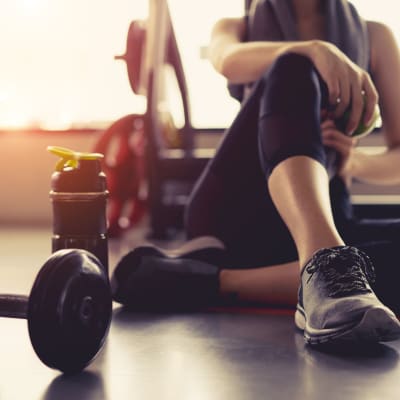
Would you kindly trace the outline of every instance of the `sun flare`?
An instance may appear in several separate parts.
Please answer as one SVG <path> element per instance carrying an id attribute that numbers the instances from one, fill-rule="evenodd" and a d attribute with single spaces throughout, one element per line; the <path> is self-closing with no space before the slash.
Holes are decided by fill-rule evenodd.
<path id="1" fill-rule="evenodd" d="M 125 53 L 127 31 L 131 20 L 146 18 L 149 0 L 1 0 L 0 5 L 0 52 L 2 56 L 0 80 L 0 129 L 15 127 L 32 127 L 44 129 L 69 129 L 73 127 L 95 127 L 104 126 L 126 114 L 144 111 L 145 100 L 131 91 L 124 63 L 114 60 L 114 55 Z M 216 74 L 204 56 L 212 26 L 221 16 L 238 16 L 243 14 L 243 0 L 207 0 L 197 1 L 169 0 L 170 7 L 189 87 L 194 125 L 221 127 L 226 126 L 238 110 L 236 102 L 230 99 L 227 93 L 225 80 Z M 382 0 L 378 3 L 374 0 L 352 0 L 365 17 L 383 21 L 391 26 L 396 36 L 400 41 L 400 28 L 397 22 L 396 1 Z M 213 101 L 210 101 L 209 87 L 213 88 Z"/>

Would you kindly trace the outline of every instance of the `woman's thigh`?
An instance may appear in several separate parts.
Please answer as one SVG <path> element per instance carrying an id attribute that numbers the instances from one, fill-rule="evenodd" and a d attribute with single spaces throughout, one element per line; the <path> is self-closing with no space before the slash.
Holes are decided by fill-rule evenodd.
<path id="1" fill-rule="evenodd" d="M 189 238 L 200 236 L 211 235 L 217 237 L 224 242 L 227 250 L 226 268 L 247 268 L 260 267 L 294 260 L 297 256 L 295 245 L 287 228 L 276 209 L 269 194 L 266 180 L 261 176 L 250 174 L 246 179 L 233 181 L 211 170 L 202 177 L 193 193 L 186 215 L 186 230 Z"/>

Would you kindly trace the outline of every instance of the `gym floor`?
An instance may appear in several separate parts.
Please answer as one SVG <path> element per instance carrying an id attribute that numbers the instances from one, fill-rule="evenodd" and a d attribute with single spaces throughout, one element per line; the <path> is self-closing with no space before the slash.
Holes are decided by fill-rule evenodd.
<path id="1" fill-rule="evenodd" d="M 0 400 L 25 399 L 61 400 L 65 399 L 92 400 L 133 398 L 137 399 L 212 400 L 293 399 L 340 400 L 398 399 L 400 395 L 399 379 L 400 373 L 400 341 L 374 346 L 370 348 L 349 350 L 341 354 L 312 350 L 305 345 L 301 334 L 294 329 L 292 311 L 244 310 L 221 310 L 185 315 L 159 315 L 128 313 L 115 304 L 113 319 L 106 345 L 99 357 L 81 374 L 67 377 L 43 365 L 36 356 L 30 343 L 25 320 L 1 318 L 0 322 L 1 336 L 0 347 L 1 361 Z M 30 287 L 39 269 L 50 253 L 50 228 L 2 227 L 0 231 L 0 261 L 1 269 L 0 290 L 4 293 L 29 293 Z M 117 259 L 140 240 L 140 236 L 132 234 L 121 240 L 110 241 L 110 265 L 114 266 Z"/>

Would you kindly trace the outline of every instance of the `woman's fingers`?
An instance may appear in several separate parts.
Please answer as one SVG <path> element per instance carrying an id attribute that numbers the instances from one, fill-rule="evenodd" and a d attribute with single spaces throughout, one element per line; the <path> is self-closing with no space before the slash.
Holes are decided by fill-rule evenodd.
<path id="1" fill-rule="evenodd" d="M 323 131 L 329 128 L 336 129 L 335 123 L 334 120 L 330 119 L 326 119 L 322 121 L 320 125 L 322 131 Z"/>
<path id="2" fill-rule="evenodd" d="M 364 98 L 361 85 L 357 82 L 351 86 L 351 105 L 349 118 L 345 130 L 346 130 L 345 134 L 351 135 L 357 128 L 361 120 L 364 106 Z"/>
<path id="3" fill-rule="evenodd" d="M 348 155 L 351 151 L 351 150 L 355 145 L 357 141 L 356 139 L 350 137 L 345 135 L 341 132 L 334 128 L 327 126 L 324 129 L 321 123 L 322 132 L 322 136 L 323 144 L 327 146 L 331 147 L 338 151 L 342 156 Z"/>
<path id="4" fill-rule="evenodd" d="M 371 77 L 367 74 L 365 74 L 363 87 L 365 104 L 365 110 L 363 120 L 364 125 L 369 125 L 374 116 L 375 110 L 378 103 L 378 94 L 376 89 L 372 82 Z"/>
<path id="5" fill-rule="evenodd" d="M 342 78 L 341 83 L 341 101 L 336 109 L 334 114 L 336 118 L 340 118 L 348 109 L 347 122 L 344 133 L 350 136 L 356 130 L 360 123 L 368 125 L 373 117 L 378 99 L 377 91 L 368 74 L 364 71 L 360 72 L 353 72 L 349 74 L 350 79 L 348 82 L 346 78 Z"/>
<path id="6" fill-rule="evenodd" d="M 340 118 L 346 113 L 350 114 L 345 116 L 347 121 L 345 129 L 346 134 L 351 135 L 357 128 L 360 122 L 369 123 L 373 117 L 377 101 L 377 92 L 367 72 L 361 69 L 334 45 L 321 41 L 316 41 L 311 48 L 310 56 L 322 78 L 325 82 L 328 88 L 329 94 L 329 102 L 330 106 L 328 111 L 333 114 L 336 119 Z"/>
<path id="7" fill-rule="evenodd" d="M 340 92 L 341 94 L 340 87 L 340 80 L 335 76 L 333 76 L 329 78 L 331 79 L 326 79 L 326 83 L 328 88 L 329 96 L 329 103 L 332 107 L 333 110 L 337 110 L 336 109 L 339 105 L 341 101 Z"/>
<path id="8" fill-rule="evenodd" d="M 327 128 L 323 128 L 321 123 L 322 135 L 322 140 L 324 145 L 333 149 L 338 153 L 339 157 L 336 171 L 339 176 L 343 177 L 346 182 L 351 178 L 352 159 L 353 149 L 357 142 L 357 139 L 347 136 L 338 130 L 327 125 Z"/>
<path id="9" fill-rule="evenodd" d="M 336 108 L 334 114 L 336 118 L 342 116 L 345 111 L 349 106 L 351 101 L 351 96 L 350 83 L 348 78 L 348 74 L 347 74 L 343 72 L 339 77 L 340 95 L 339 94 L 340 102 L 339 101 Z"/>

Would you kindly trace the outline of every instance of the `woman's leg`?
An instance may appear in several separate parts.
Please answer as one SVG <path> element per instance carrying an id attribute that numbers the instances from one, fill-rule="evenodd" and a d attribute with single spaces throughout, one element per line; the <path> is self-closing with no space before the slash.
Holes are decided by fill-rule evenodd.
<path id="1" fill-rule="evenodd" d="M 274 203 L 295 241 L 299 256 L 300 266 L 303 266 L 318 249 L 343 245 L 344 243 L 335 226 L 331 206 L 329 192 L 329 177 L 327 171 L 327 159 L 322 143 L 320 129 L 320 110 L 326 102 L 327 94 L 326 89 L 309 59 L 295 54 L 286 54 L 275 63 L 274 69 L 266 79 L 266 92 L 261 103 L 259 128 L 261 157 L 268 180 L 268 187 Z"/>
<path id="2" fill-rule="evenodd" d="M 244 269 L 222 269 L 220 273 L 220 291 L 222 297 L 231 297 L 234 293 L 234 297 L 240 302 L 246 302 L 279 306 L 284 306 L 295 307 L 298 299 L 299 277 L 299 263 L 295 261 L 287 263 L 258 268 Z"/>
<path id="3" fill-rule="evenodd" d="M 271 257 L 253 263 L 253 251 L 247 252 L 248 266 L 272 265 L 296 260 L 300 251 L 300 266 L 304 264 L 317 249 L 343 244 L 333 222 L 329 196 L 329 180 L 326 170 L 327 161 L 320 134 L 320 108 L 326 106 L 327 92 L 311 63 L 307 58 L 294 54 L 287 54 L 280 58 L 260 82 L 225 136 L 215 156 L 197 184 L 186 211 L 186 229 L 189 238 L 204 235 L 213 235 L 218 237 L 235 253 L 233 259 L 246 264 L 246 259 L 237 254 L 238 246 L 247 250 L 252 248 L 246 245 L 257 236 L 262 238 L 261 250 L 268 248 Z M 260 168 L 260 157 L 264 168 Z M 235 266 L 241 268 L 238 261 Z"/>
<path id="4" fill-rule="evenodd" d="M 264 140 L 256 135 L 259 129 L 269 135 L 275 131 L 275 135 L 285 134 L 302 124 L 288 120 L 286 112 L 283 123 L 288 126 L 265 127 L 263 109 L 259 124 L 260 100 L 265 94 L 265 82 L 270 81 L 280 81 L 282 65 L 288 58 L 291 65 L 293 56 L 282 58 L 272 71 L 268 72 L 265 81 L 260 81 L 254 92 L 227 133 L 219 149 L 197 184 L 186 211 L 186 228 L 189 238 L 204 235 L 213 235 L 222 239 L 228 248 L 227 262 L 220 275 L 220 287 L 222 296 L 234 294 L 239 300 L 292 306 L 296 304 L 299 284 L 299 265 L 304 264 L 314 251 L 322 247 L 331 247 L 343 243 L 336 231 L 331 215 L 327 174 L 323 166 L 314 159 L 325 161 L 325 154 L 321 152 L 322 146 L 319 136 L 319 110 L 323 101 L 319 92 L 319 83 L 313 79 L 311 84 L 316 87 L 307 88 L 309 100 L 302 99 L 310 105 L 308 110 L 301 110 L 300 121 L 311 120 L 313 125 L 308 124 L 297 132 L 298 140 L 282 139 L 283 143 L 268 141 L 270 159 L 266 160 L 261 156 L 265 166 L 273 164 L 286 156 L 285 152 L 313 155 L 313 157 L 292 157 L 281 162 L 271 177 L 273 184 L 269 188 L 259 163 L 258 154 Z M 297 261 L 296 247 L 290 234 L 273 204 L 270 193 L 282 193 L 273 200 L 279 205 L 284 216 L 286 207 L 297 213 L 285 218 L 289 221 L 299 221 L 298 215 L 309 219 L 312 215 L 316 220 L 308 224 L 316 229 L 307 233 L 309 241 L 303 241 L 303 228 L 294 236 L 301 247 L 303 258 L 302 264 Z M 312 212 L 298 207 L 306 203 L 299 199 L 305 199 Z M 305 138 L 302 131 L 313 133 Z M 294 56 L 296 63 L 304 61 Z M 290 82 L 283 78 L 291 91 Z M 315 212 L 318 208 L 320 212 L 317 218 Z M 291 195 L 283 192 L 293 190 Z M 281 91 L 276 85 L 274 90 Z M 261 104 L 266 107 L 265 100 Z M 308 65 L 308 70 L 314 73 Z M 305 91 L 300 87 L 300 93 Z"/>
<path id="5" fill-rule="evenodd" d="M 122 259 L 116 267 L 112 277 L 112 283 L 114 300 L 130 306 L 145 307 L 150 304 L 155 307 L 190 303 L 188 295 L 201 293 L 206 304 L 208 295 L 215 287 L 238 294 L 241 299 L 253 301 L 262 300 L 259 289 L 255 299 L 250 290 L 252 276 L 259 281 L 260 271 L 253 269 L 254 274 L 247 274 L 246 280 L 242 280 L 239 273 L 235 274 L 235 280 L 227 279 L 233 277 L 220 268 L 254 268 L 290 262 L 297 260 L 296 248 L 290 234 L 271 200 L 263 171 L 261 167 L 258 152 L 258 124 L 260 97 L 264 91 L 264 81 L 259 81 L 252 94 L 247 100 L 230 128 L 226 132 L 215 155 L 206 168 L 196 185 L 186 210 L 185 218 L 186 230 L 189 239 L 205 236 L 214 236 L 222 240 L 226 248 L 222 262 L 215 261 L 214 257 L 206 258 L 202 257 L 203 264 L 199 264 L 199 258 L 189 254 L 189 259 L 182 257 L 175 259 L 166 258 L 162 252 L 141 246 L 136 248 Z M 265 269 L 263 274 L 265 283 L 271 281 L 269 272 Z M 237 285 L 230 288 L 226 283 L 236 281 Z M 273 296 L 278 297 L 286 304 L 285 295 Z M 275 292 L 279 285 L 273 285 L 270 292 Z M 206 286 L 211 290 L 198 290 Z M 289 303 L 294 301 L 292 292 Z M 264 291 L 269 292 L 270 288 L 265 286 Z M 204 265 L 204 261 L 211 265 Z M 181 294 L 181 301 L 177 300 Z"/>
<path id="6" fill-rule="evenodd" d="M 341 233 L 348 244 L 353 245 L 365 252 L 371 258 L 376 274 L 376 278 L 372 285 L 373 290 L 381 301 L 399 315 L 400 311 L 400 292 L 399 288 L 400 276 L 400 264 L 397 260 L 400 243 L 400 220 L 354 220 L 347 220 L 346 226 L 342 228 Z M 221 295 L 228 297 L 233 294 L 240 301 L 282 306 L 296 306 L 299 283 L 299 261 L 258 268 L 242 269 L 222 269 L 220 275 L 220 285 Z"/>
<path id="7" fill-rule="evenodd" d="M 210 161 L 195 186 L 185 210 L 185 231 L 189 240 L 201 236 L 215 236 L 225 244 L 227 254 L 225 268 L 254 268 L 294 261 L 297 257 L 296 247 L 286 226 L 276 209 L 270 196 L 259 157 L 258 126 L 260 99 L 264 92 L 265 82 L 261 79 L 243 105 L 239 113 L 223 137 L 214 157 Z"/>
<path id="8" fill-rule="evenodd" d="M 345 245 L 336 228 L 332 213 L 329 195 L 329 179 L 325 168 L 318 162 L 311 158 L 304 156 L 296 156 L 281 162 L 273 171 L 269 179 L 268 183 L 272 198 L 279 212 L 289 229 L 295 241 L 299 257 L 299 263 L 301 268 L 318 249 Z"/>
<path id="9" fill-rule="evenodd" d="M 345 245 L 335 225 L 329 197 L 329 179 L 327 171 L 327 157 L 323 148 L 320 126 L 320 112 L 324 87 L 311 61 L 306 57 L 295 54 L 287 54 L 278 58 L 267 77 L 261 103 L 259 132 L 261 157 L 273 201 L 296 243 L 301 270 L 299 295 L 295 317 L 296 326 L 303 330 L 307 343 L 314 344 L 346 340 L 388 341 L 400 337 L 400 325 L 392 311 L 379 302 L 370 285 L 373 275 L 373 267 L 368 256 L 357 248 Z"/>
<path id="10" fill-rule="evenodd" d="M 235 249 L 236 245 L 247 242 L 247 238 L 253 237 L 252 231 L 264 230 L 273 224 L 280 218 L 274 207 L 269 195 L 264 176 L 258 157 L 258 120 L 260 96 L 263 90 L 263 82 L 260 81 L 255 89 L 242 107 L 239 113 L 224 135 L 215 153 L 195 185 L 185 210 L 185 231 L 188 239 L 209 235 L 217 237 L 224 242 L 228 252 Z M 291 241 L 290 235 L 287 231 L 287 239 Z M 259 222 L 261 218 L 266 224 Z M 250 253 L 250 265 L 252 265 Z M 279 223 L 284 226 L 283 221 Z"/>
<path id="11" fill-rule="evenodd" d="M 359 220 L 354 217 L 348 189 L 343 181 L 336 176 L 330 183 L 330 195 L 336 224 L 346 243 L 357 247 L 364 251 L 372 260 L 376 273 L 376 279 L 372 287 L 380 300 L 400 315 L 400 292 L 397 287 L 400 280 L 400 266 L 397 260 L 398 250 L 400 243 L 400 219 L 368 219 Z M 239 269 L 222 269 L 220 276 L 220 287 L 222 296 L 230 296 L 233 292 L 240 301 L 292 306 L 296 304 L 299 281 L 299 261 L 295 261 L 261 268 Z M 261 241 L 256 247 L 262 248 L 263 244 Z"/>
<path id="12" fill-rule="evenodd" d="M 314 67 L 308 59 L 299 55 L 289 54 L 279 58 L 245 106 L 233 126 L 237 128 L 229 131 L 215 157 L 209 165 L 196 188 L 186 218 L 189 237 L 204 235 L 217 235 L 227 244 L 229 254 L 239 256 L 230 258 L 230 262 L 237 264 L 237 259 L 252 260 L 254 255 L 246 251 L 251 248 L 252 228 L 256 233 L 257 239 L 265 244 L 261 250 L 270 261 L 263 265 L 273 265 L 297 260 L 296 249 L 292 249 L 291 233 L 304 263 L 314 247 L 322 246 L 331 247 L 343 243 L 333 223 L 328 194 L 328 176 L 325 170 L 326 156 L 322 143 L 320 131 L 321 85 Z M 372 292 L 365 276 L 369 267 L 366 259 L 356 248 L 342 248 L 324 249 L 313 257 L 303 270 L 300 279 L 300 292 L 296 316 L 301 314 L 303 320 L 296 318 L 297 325 L 315 336 L 311 341 L 317 343 L 346 334 L 349 340 L 353 337 L 353 328 L 357 328 L 356 337 L 389 340 L 400 335 L 400 326 L 392 313 L 381 305 Z M 177 276 L 193 267 L 196 271 L 203 266 L 188 260 L 173 260 L 162 263 L 163 277 L 168 270 Z M 253 118 L 246 118 L 245 109 L 251 114 L 256 110 L 261 115 L 258 131 L 247 125 Z M 259 150 L 265 174 L 261 173 L 255 153 Z M 212 176 L 213 196 L 207 196 L 207 183 Z M 189 288 L 179 280 L 182 294 L 188 294 Z M 130 275 L 124 288 L 129 296 L 129 282 L 135 279 Z M 156 256 L 146 258 L 153 265 L 158 261 Z M 178 287 L 174 286 L 168 293 L 176 293 Z M 256 263 L 249 261 L 254 266 L 261 266 L 258 258 Z M 255 107 L 246 108 L 253 100 Z M 261 109 L 257 105 L 261 97 Z M 259 275 L 268 276 L 260 270 Z M 274 279 L 270 272 L 268 280 Z M 277 266 L 274 272 L 281 271 Z M 287 292 L 294 293 L 290 287 Z M 138 260 L 139 268 L 143 264 Z"/>

